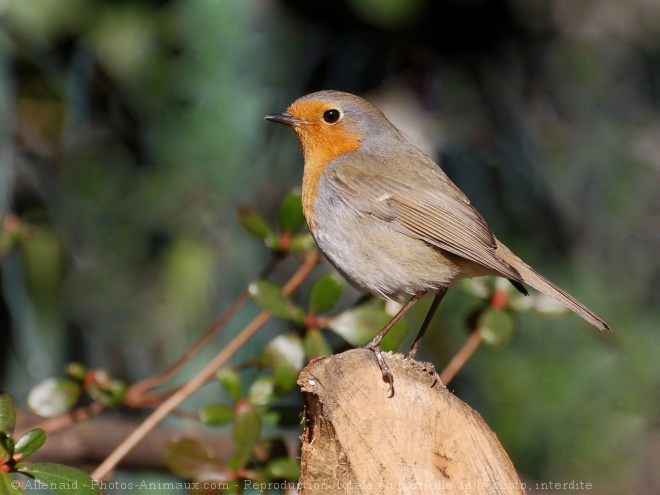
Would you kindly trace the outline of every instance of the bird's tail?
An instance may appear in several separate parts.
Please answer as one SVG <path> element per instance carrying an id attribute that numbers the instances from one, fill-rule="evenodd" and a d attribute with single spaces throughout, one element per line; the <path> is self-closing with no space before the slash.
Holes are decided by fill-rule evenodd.
<path id="1" fill-rule="evenodd" d="M 497 254 L 517 270 L 525 283 L 530 285 L 542 293 L 559 301 L 585 320 L 601 330 L 610 330 L 609 325 L 589 309 L 566 292 L 548 280 L 525 263 L 498 240 L 497 243 Z"/>

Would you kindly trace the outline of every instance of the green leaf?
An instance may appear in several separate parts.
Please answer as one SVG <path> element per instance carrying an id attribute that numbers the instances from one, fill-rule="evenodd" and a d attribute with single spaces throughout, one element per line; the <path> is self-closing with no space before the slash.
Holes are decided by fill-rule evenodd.
<path id="1" fill-rule="evenodd" d="M 196 440 L 189 438 L 183 438 L 169 443 L 167 443 L 163 452 L 163 457 L 164 461 L 168 467 L 175 475 L 187 480 L 198 479 L 206 473 L 216 473 L 214 479 L 218 479 L 217 473 L 225 471 L 225 467 L 212 451 Z"/>
<path id="2" fill-rule="evenodd" d="M 41 428 L 34 428 L 22 435 L 15 445 L 14 452 L 16 454 L 22 454 L 24 458 L 30 456 L 40 448 L 44 443 L 46 439 L 46 434 Z"/>
<path id="3" fill-rule="evenodd" d="M 233 408 L 224 404 L 212 404 L 200 408 L 199 415 L 201 421 L 208 425 L 214 425 L 214 426 L 226 424 L 232 421 L 234 414 Z"/>
<path id="4" fill-rule="evenodd" d="M 275 386 L 271 377 L 267 376 L 260 376 L 253 383 L 248 392 L 248 400 L 253 404 L 261 406 L 265 406 L 273 402 Z"/>
<path id="5" fill-rule="evenodd" d="M 238 373 L 230 368 L 223 368 L 217 373 L 216 378 L 234 402 L 238 402 L 242 396 L 242 383 Z"/>
<path id="6" fill-rule="evenodd" d="M 12 458 L 14 454 L 15 448 L 14 442 L 12 437 L 4 433 L 0 433 L 0 466 L 8 462 Z"/>
<path id="7" fill-rule="evenodd" d="M 353 346 L 358 346 L 367 342 L 385 326 L 392 319 L 392 315 L 387 314 L 383 308 L 383 301 L 373 299 L 361 305 L 352 308 L 329 320 L 329 328 Z M 409 326 L 401 319 L 390 331 L 381 344 L 382 350 L 395 350 L 406 335 Z"/>
<path id="8" fill-rule="evenodd" d="M 66 366 L 65 373 L 68 376 L 74 379 L 74 380 L 82 382 L 85 378 L 87 373 L 87 368 L 83 364 L 75 362 L 71 362 Z"/>
<path id="9" fill-rule="evenodd" d="M 265 245 L 272 251 L 276 253 L 281 252 L 283 248 L 282 243 L 282 238 L 278 235 L 274 234 L 268 236 L 265 240 Z"/>
<path id="10" fill-rule="evenodd" d="M 0 494 L 7 495 L 16 495 L 23 494 L 22 490 L 20 489 L 17 481 L 8 473 L 4 472 L 0 472 Z"/>
<path id="11" fill-rule="evenodd" d="M 336 305 L 340 298 L 344 287 L 342 282 L 335 276 L 331 274 L 327 274 L 318 278 L 314 283 L 310 292 L 309 305 L 309 310 L 315 314 L 320 314 L 325 313 L 330 310 Z"/>
<path id="12" fill-rule="evenodd" d="M 262 419 L 262 413 L 256 406 L 249 401 L 245 400 L 238 403 L 235 409 L 234 433 L 234 442 L 236 450 L 235 455 L 236 468 L 244 468 L 250 459 L 253 448 L 260 438 Z"/>
<path id="13" fill-rule="evenodd" d="M 277 285 L 269 281 L 263 280 L 258 280 L 251 283 L 248 288 L 249 292 L 256 304 L 276 317 L 293 321 L 301 326 L 304 323 L 305 315 L 302 309 L 293 302 L 288 296 L 284 295 L 281 288 Z"/>
<path id="14" fill-rule="evenodd" d="M 480 299 L 489 299 L 491 296 L 493 291 L 492 284 L 489 284 L 489 280 L 486 278 L 481 277 L 477 278 L 470 278 L 462 279 L 460 285 L 463 290 L 468 293 Z"/>
<path id="15" fill-rule="evenodd" d="M 27 464 L 19 463 L 16 467 L 19 472 L 29 475 L 43 484 L 48 485 L 43 488 L 48 488 L 64 495 L 71 495 L 100 494 L 99 485 L 91 479 L 86 473 L 77 469 L 64 465 L 48 463 L 35 463 Z"/>
<path id="16" fill-rule="evenodd" d="M 281 363 L 274 367 L 274 373 L 273 377 L 275 388 L 278 393 L 285 393 L 291 391 L 296 385 L 298 373 L 295 368 L 289 366 L 284 363 Z"/>
<path id="17" fill-rule="evenodd" d="M 0 433 L 11 434 L 15 426 L 16 420 L 16 409 L 15 404 L 11 396 L 5 392 L 0 392 Z"/>
<path id="18" fill-rule="evenodd" d="M 302 206 L 302 198 L 300 193 L 296 192 L 288 195 L 284 198 L 280 205 L 279 219 L 280 223 L 280 227 L 283 232 L 294 233 L 298 231 L 302 226 L 304 222 L 304 218 Z"/>
<path id="19" fill-rule="evenodd" d="M 238 216 L 240 225 L 250 234 L 259 240 L 266 241 L 267 238 L 275 236 L 274 234 L 264 219 L 254 210 L 248 207 L 239 208 Z"/>
<path id="20" fill-rule="evenodd" d="M 97 386 L 88 386 L 87 389 L 88 394 L 95 400 L 99 402 L 106 407 L 112 407 L 118 405 L 124 398 L 127 391 L 127 386 L 125 382 L 117 379 L 109 379 L 107 380 Z"/>
<path id="21" fill-rule="evenodd" d="M 297 480 L 300 476 L 300 466 L 298 462 L 288 458 L 279 458 L 273 460 L 266 465 L 266 472 L 270 479 L 278 479 Z"/>
<path id="22" fill-rule="evenodd" d="M 303 345 L 305 352 L 305 356 L 307 360 L 321 356 L 328 356 L 332 354 L 332 350 L 326 339 L 320 330 L 314 329 L 306 333 L 303 340 Z"/>
<path id="23" fill-rule="evenodd" d="M 281 426 L 282 418 L 282 413 L 275 410 L 266 410 L 263 414 L 262 418 L 264 423 L 272 426 L 277 428 Z"/>
<path id="24" fill-rule="evenodd" d="M 107 390 L 108 395 L 109 393 L 109 401 L 107 405 L 117 405 L 122 402 L 125 396 L 128 389 L 126 382 L 116 379 L 110 380 Z"/>
<path id="25" fill-rule="evenodd" d="M 47 378 L 34 387 L 30 392 L 28 396 L 27 403 L 31 410 L 42 417 L 54 417 L 69 412 L 78 402 L 80 395 L 80 388 L 79 384 L 72 380 L 67 378 Z"/>
<path id="26" fill-rule="evenodd" d="M 304 233 L 293 236 L 290 247 L 290 252 L 295 253 L 310 251 L 316 249 L 316 244 L 313 238 L 309 232 Z"/>
<path id="27" fill-rule="evenodd" d="M 273 368 L 273 376 L 277 387 L 279 391 L 288 391 L 295 387 L 298 374 L 302 368 L 304 363 L 304 352 L 301 340 L 299 335 L 294 333 L 287 334 L 278 336 L 271 340 L 258 359 L 259 365 Z"/>
<path id="28" fill-rule="evenodd" d="M 477 330 L 486 343 L 493 346 L 503 346 L 510 342 L 514 335 L 515 326 L 513 318 L 509 312 L 489 307 L 482 312 L 477 321 Z"/>

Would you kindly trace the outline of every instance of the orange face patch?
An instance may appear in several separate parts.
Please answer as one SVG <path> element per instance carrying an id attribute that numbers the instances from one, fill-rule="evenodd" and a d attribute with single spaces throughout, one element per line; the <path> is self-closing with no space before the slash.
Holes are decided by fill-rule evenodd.
<path id="1" fill-rule="evenodd" d="M 359 131 L 348 129 L 344 121 L 340 120 L 333 124 L 328 124 L 323 120 L 323 116 L 326 111 L 335 108 L 331 103 L 320 101 L 304 101 L 288 107 L 287 112 L 304 123 L 293 127 L 301 145 L 304 157 L 304 170 L 302 192 L 303 210 L 309 227 L 313 233 L 315 221 L 314 206 L 317 197 L 319 180 L 327 164 L 339 156 L 359 149 L 363 137 Z"/>

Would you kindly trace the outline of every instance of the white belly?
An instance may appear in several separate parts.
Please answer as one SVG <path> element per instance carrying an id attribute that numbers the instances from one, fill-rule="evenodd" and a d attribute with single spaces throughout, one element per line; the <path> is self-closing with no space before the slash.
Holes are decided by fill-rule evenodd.
<path id="1" fill-rule="evenodd" d="M 332 215 L 316 214 L 316 227 L 313 234 L 321 250 L 331 262 L 353 286 L 361 290 L 390 299 L 399 299 L 405 296 L 414 294 L 422 290 L 431 291 L 447 287 L 459 274 L 459 267 L 450 261 L 443 252 L 418 239 L 413 238 L 394 230 L 384 221 L 368 216 L 361 216 L 337 197 L 333 202 Z"/>

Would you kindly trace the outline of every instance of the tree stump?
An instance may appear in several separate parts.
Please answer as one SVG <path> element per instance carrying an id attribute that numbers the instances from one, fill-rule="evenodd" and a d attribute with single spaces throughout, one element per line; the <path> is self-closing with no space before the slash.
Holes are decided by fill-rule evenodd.
<path id="1" fill-rule="evenodd" d="M 390 397 L 388 384 L 384 381 L 371 351 L 356 349 L 337 355 L 312 361 L 300 374 L 298 382 L 304 393 L 306 426 L 302 436 L 301 471 L 301 494 L 310 495 L 319 493 L 382 494 L 417 494 L 422 493 L 463 494 L 523 494 L 525 490 L 510 460 L 494 434 L 477 413 L 438 383 L 431 389 L 432 373 L 423 363 L 405 360 L 401 354 L 383 353 L 384 357 L 394 376 L 394 395 Z"/>

